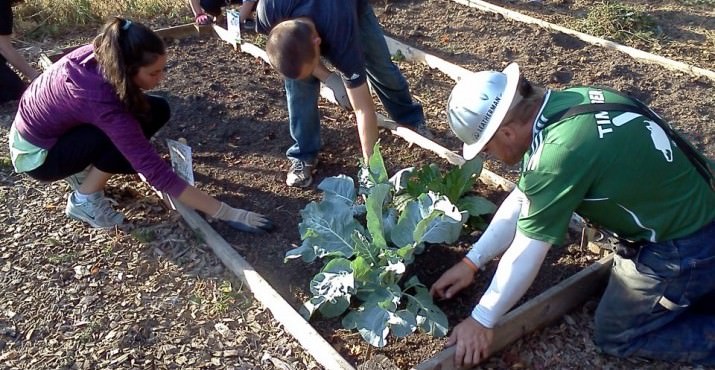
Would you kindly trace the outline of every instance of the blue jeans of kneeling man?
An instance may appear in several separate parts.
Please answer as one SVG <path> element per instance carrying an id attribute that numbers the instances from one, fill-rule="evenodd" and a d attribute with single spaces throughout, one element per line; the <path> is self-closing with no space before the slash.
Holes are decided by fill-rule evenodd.
<path id="1" fill-rule="evenodd" d="M 366 62 L 367 77 L 374 91 L 378 96 L 386 110 L 392 119 L 399 123 L 414 126 L 425 121 L 422 105 L 412 100 L 408 85 L 406 80 L 392 60 L 381 28 L 371 6 L 365 5 L 363 14 L 358 14 L 358 18 L 361 42 Z M 320 133 L 320 122 L 318 104 L 320 81 L 312 76 L 304 80 L 286 79 L 285 83 L 291 136 L 296 143 L 286 151 L 287 157 L 306 161 L 310 161 L 316 158 L 321 146 Z"/>
<path id="2" fill-rule="evenodd" d="M 595 342 L 604 352 L 621 357 L 636 356 L 671 361 L 683 361 L 706 365 L 715 365 L 715 269 L 715 221 L 700 230 L 684 238 L 657 243 L 646 243 L 632 260 L 616 256 L 608 285 L 595 314 Z"/>

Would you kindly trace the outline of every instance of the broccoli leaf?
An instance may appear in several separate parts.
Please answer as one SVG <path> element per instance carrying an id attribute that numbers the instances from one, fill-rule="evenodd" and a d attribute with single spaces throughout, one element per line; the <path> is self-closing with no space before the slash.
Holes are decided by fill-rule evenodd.
<path id="1" fill-rule="evenodd" d="M 496 212 L 497 207 L 494 203 L 483 197 L 470 195 L 469 196 L 465 196 L 458 200 L 457 207 L 461 210 L 467 211 L 470 216 L 479 216 Z"/>
<path id="2" fill-rule="evenodd" d="M 355 289 L 355 282 L 351 265 L 351 261 L 343 258 L 337 258 L 332 260 L 325 265 L 321 272 L 314 276 L 309 287 L 315 300 L 311 299 L 311 303 L 318 307 L 321 314 L 327 317 L 335 317 L 341 315 L 349 306 L 351 296 Z"/>

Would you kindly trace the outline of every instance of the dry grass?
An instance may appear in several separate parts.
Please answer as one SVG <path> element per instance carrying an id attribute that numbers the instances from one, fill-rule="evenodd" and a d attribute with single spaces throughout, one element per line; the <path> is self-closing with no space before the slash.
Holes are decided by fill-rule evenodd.
<path id="1" fill-rule="evenodd" d="M 174 24 L 185 23 L 191 21 L 188 3 L 184 0 L 117 0 L 113 1 L 101 0 L 26 0 L 15 7 L 16 29 L 24 38 L 35 39 L 40 39 L 70 32 L 77 28 L 96 28 L 110 17 L 120 15 L 150 24 Z"/>
<path id="2" fill-rule="evenodd" d="M 662 32 L 653 18 L 643 9 L 636 8 L 619 2 L 605 1 L 595 3 L 591 6 L 585 18 L 569 22 L 569 26 L 579 31 L 589 34 L 610 39 L 614 41 L 628 44 L 645 42 L 651 44 L 657 42 Z"/>

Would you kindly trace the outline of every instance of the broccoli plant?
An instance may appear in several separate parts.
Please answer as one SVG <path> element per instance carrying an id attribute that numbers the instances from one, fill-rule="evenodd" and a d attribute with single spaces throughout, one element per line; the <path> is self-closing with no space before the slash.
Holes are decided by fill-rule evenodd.
<path id="1" fill-rule="evenodd" d="M 468 212 L 471 224 L 477 226 L 485 226 L 482 216 L 496 212 L 496 205 L 487 199 L 477 195 L 469 194 L 482 169 L 483 163 L 479 156 L 466 162 L 463 166 L 453 168 L 444 175 L 435 164 L 426 165 L 416 170 L 409 169 L 403 176 L 406 177 L 405 192 L 398 197 L 397 204 L 402 204 L 409 200 L 417 197 L 426 192 L 431 191 L 446 196 L 457 208 Z"/>
<path id="2" fill-rule="evenodd" d="M 327 178 L 317 187 L 324 192 L 320 202 L 311 202 L 301 212 L 302 221 L 299 225 L 302 245 L 286 253 L 286 260 L 301 258 L 307 263 L 320 259 L 325 263 L 320 272 L 314 276 L 310 283 L 311 298 L 303 304 L 301 312 L 308 319 L 317 311 L 325 317 L 337 317 L 349 311 L 341 320 L 345 328 L 358 330 L 363 338 L 373 346 L 382 347 L 386 345 L 388 333 L 401 338 L 418 330 L 437 336 L 446 336 L 448 323 L 445 315 L 434 303 L 427 289 L 415 276 L 405 277 L 406 266 L 414 261 L 414 256 L 423 250 L 426 243 L 454 243 L 468 217 L 468 211 L 461 211 L 444 195 L 429 190 L 406 201 L 399 210 L 395 206 L 396 185 L 388 177 L 377 143 L 373 155 L 368 162 L 368 182 L 372 185 L 359 195 L 353 180 L 345 175 Z"/>

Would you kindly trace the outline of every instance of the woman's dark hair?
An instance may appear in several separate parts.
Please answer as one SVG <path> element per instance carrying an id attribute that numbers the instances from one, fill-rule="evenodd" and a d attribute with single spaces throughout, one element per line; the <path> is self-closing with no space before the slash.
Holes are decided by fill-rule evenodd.
<path id="1" fill-rule="evenodd" d="M 150 29 L 142 24 L 130 21 L 119 17 L 116 17 L 104 25 L 100 33 L 94 40 L 94 51 L 105 79 L 114 87 L 119 98 L 133 114 L 141 115 L 147 111 L 148 106 L 143 94 L 138 86 L 133 82 L 133 78 L 138 72 L 140 67 L 150 65 L 167 52 L 165 46 L 161 38 Z"/>
<path id="2" fill-rule="evenodd" d="M 25 0 L 10 0 L 10 5 L 13 6 L 24 1 Z"/>

